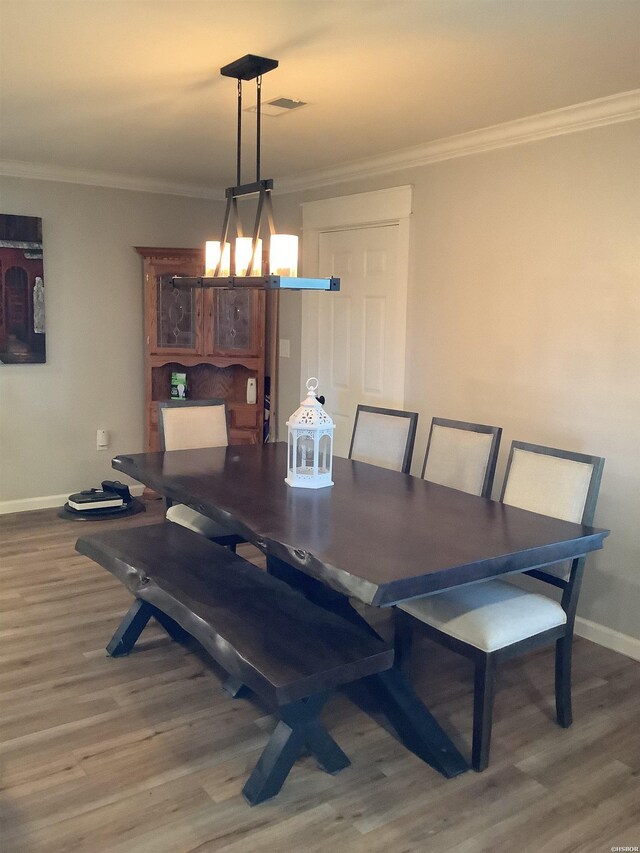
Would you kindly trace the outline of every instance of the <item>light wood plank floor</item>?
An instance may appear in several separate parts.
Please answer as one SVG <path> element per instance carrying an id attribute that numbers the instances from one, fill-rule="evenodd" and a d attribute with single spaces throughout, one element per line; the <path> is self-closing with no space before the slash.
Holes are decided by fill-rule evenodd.
<path id="1" fill-rule="evenodd" d="M 335 778 L 321 772 L 308 757 L 297 764 L 278 798 L 251 810 L 239 794 L 275 722 L 255 700 L 231 700 L 221 689 L 222 672 L 200 654 L 172 642 L 157 626 L 149 626 L 132 656 L 108 660 L 104 647 L 131 598 L 110 574 L 74 552 L 74 539 L 106 525 L 144 525 L 160 518 L 161 504 L 153 501 L 146 514 L 124 521 L 80 523 L 59 520 L 54 509 L 0 517 L 0 851 L 130 853 L 321 851 L 375 853 L 513 851 L 608 851 L 614 845 L 640 845 L 640 664 L 578 638 L 574 674 L 575 724 L 562 731 L 553 721 L 553 654 L 549 649 L 504 666 L 500 674 L 490 769 L 447 781 L 404 749 L 387 731 L 339 694 L 328 704 L 323 720 L 354 764 Z M 426 642 L 418 647 L 411 667 L 419 692 L 467 756 L 470 750 L 472 683 L 469 662 Z M 374 613 L 381 631 L 388 631 L 387 615 Z M 261 558 L 257 551 L 243 545 L 244 556 Z"/>

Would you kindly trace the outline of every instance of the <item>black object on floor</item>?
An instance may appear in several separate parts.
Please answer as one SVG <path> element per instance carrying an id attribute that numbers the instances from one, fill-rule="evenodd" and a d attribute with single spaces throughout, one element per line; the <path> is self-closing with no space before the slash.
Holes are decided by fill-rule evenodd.
<path id="1" fill-rule="evenodd" d="M 118 507 L 110 507 L 99 510 L 95 510 L 79 511 L 72 508 L 67 503 L 58 511 L 58 516 L 64 519 L 80 521 L 96 520 L 120 517 L 125 517 L 146 511 L 146 507 L 141 501 L 136 498 L 132 498 L 130 502 L 124 504 Z"/>

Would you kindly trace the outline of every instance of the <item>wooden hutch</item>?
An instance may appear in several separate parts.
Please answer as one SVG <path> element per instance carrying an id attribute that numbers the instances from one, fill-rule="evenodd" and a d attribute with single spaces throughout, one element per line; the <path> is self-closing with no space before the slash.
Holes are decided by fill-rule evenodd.
<path id="1" fill-rule="evenodd" d="M 204 272 L 203 250 L 136 247 L 143 260 L 145 367 L 145 446 L 148 451 L 159 450 L 157 402 L 170 399 L 171 372 L 187 373 L 187 396 L 191 400 L 223 399 L 226 403 L 230 444 L 262 443 L 264 408 L 265 342 L 265 290 L 256 288 L 229 290 L 219 288 L 197 289 L 176 289 L 170 281 L 173 275 L 201 276 Z M 257 398 L 256 403 L 247 403 L 247 379 L 256 378 Z"/>

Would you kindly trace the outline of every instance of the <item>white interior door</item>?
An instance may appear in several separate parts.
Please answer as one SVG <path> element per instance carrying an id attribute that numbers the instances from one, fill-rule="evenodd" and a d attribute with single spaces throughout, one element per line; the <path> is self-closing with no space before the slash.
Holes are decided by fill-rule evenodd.
<path id="1" fill-rule="evenodd" d="M 318 247 L 318 271 L 320 276 L 336 276 L 341 278 L 341 292 L 305 294 L 305 333 L 303 337 L 303 362 L 312 375 L 319 377 L 320 391 L 326 398 L 325 408 L 336 423 L 334 453 L 347 457 L 357 403 L 402 409 L 404 398 L 406 311 L 406 269 L 404 259 L 399 259 L 402 244 L 399 224 L 377 226 L 320 232 Z"/>

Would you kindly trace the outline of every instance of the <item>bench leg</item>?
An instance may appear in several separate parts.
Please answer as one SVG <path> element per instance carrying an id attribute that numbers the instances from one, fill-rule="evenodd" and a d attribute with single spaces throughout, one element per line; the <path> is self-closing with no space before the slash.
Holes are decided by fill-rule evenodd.
<path id="1" fill-rule="evenodd" d="M 152 614 L 156 620 L 165 630 L 171 639 L 179 643 L 185 643 L 190 637 L 189 633 L 170 617 L 151 605 Z"/>
<path id="2" fill-rule="evenodd" d="M 170 617 L 153 606 L 136 598 L 133 604 L 114 635 L 107 648 L 109 655 L 114 657 L 126 655 L 131 651 L 135 643 L 152 615 L 165 630 L 172 640 L 183 643 L 190 638 L 189 633 Z M 223 689 L 233 698 L 244 698 L 250 691 L 244 684 L 233 676 L 229 676 L 223 685 Z"/>
<path id="3" fill-rule="evenodd" d="M 314 755 L 322 769 L 333 775 L 350 766 L 350 760 L 320 722 L 316 721 L 308 726 L 305 739 L 305 743 L 310 752 Z"/>
<path id="4" fill-rule="evenodd" d="M 255 805 L 273 797 L 279 793 L 293 765 L 306 746 L 315 755 L 323 769 L 335 774 L 350 764 L 349 760 L 324 728 L 317 718 L 326 699 L 326 693 L 297 702 L 291 703 L 279 709 L 281 718 L 242 791 L 244 797 L 250 805 Z"/>
<path id="5" fill-rule="evenodd" d="M 129 654 L 152 615 L 154 615 L 152 606 L 145 602 L 136 598 L 123 619 L 106 648 L 108 656 L 117 657 Z"/>
<path id="6" fill-rule="evenodd" d="M 233 698 L 243 698 L 251 692 L 248 687 L 241 681 L 234 676 L 229 675 L 221 687 Z"/>

